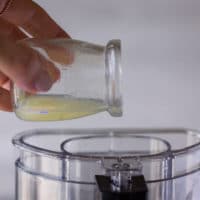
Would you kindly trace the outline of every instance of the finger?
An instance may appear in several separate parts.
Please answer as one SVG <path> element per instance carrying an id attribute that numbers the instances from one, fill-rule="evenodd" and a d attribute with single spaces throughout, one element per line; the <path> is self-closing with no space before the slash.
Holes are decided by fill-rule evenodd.
<path id="1" fill-rule="evenodd" d="M 9 38 L 10 40 L 15 41 L 23 39 L 27 37 L 24 33 L 15 26 L 12 24 L 3 19 L 0 18 L 0 36 L 3 37 Z"/>
<path id="2" fill-rule="evenodd" d="M 8 39 L 14 41 L 20 40 L 26 38 L 27 36 L 15 26 L 4 20 L 0 18 L 0 37 L 3 37 Z M 9 79 L 6 75 L 1 72 L 0 73 L 0 87 L 7 89 L 9 89 L 9 85 L 8 83 Z"/>
<path id="3" fill-rule="evenodd" d="M 45 51 L 45 52 L 49 57 L 52 61 L 56 62 L 63 65 L 67 65 L 72 64 L 74 60 L 74 56 L 72 50 L 74 49 L 67 48 L 65 44 L 67 40 L 63 39 L 49 40 L 43 40 L 34 38 L 34 39 L 29 40 L 25 40 L 21 41 L 20 42 L 28 46 L 40 48 Z"/>
<path id="4" fill-rule="evenodd" d="M 9 39 L 10 40 L 15 41 L 23 39 L 27 37 L 26 35 L 15 26 L 4 20 L 0 18 L 0 37 L 4 37 Z M 8 77 L 4 74 L 1 71 L 0 73 L 0 87 L 4 88 L 5 89 L 9 90 L 10 86 L 10 82 Z"/>
<path id="5" fill-rule="evenodd" d="M 2 88 L 0 88 L 0 110 L 11 112 L 13 110 L 12 108 L 12 104 L 11 97 L 10 93 L 6 90 Z"/>
<path id="6" fill-rule="evenodd" d="M 64 30 L 60 28 L 52 18 L 38 5 L 32 1 L 30 0 L 14 0 L 9 9 L 1 16 L 5 19 L 14 24 L 23 28 L 33 36 L 36 37 L 44 38 L 63 37 L 69 37 L 69 36 Z M 8 0 L 2 0 L 1 1 L 5 2 Z"/>
<path id="7" fill-rule="evenodd" d="M 47 45 L 43 47 L 46 51 L 46 52 L 50 59 L 63 65 L 68 65 L 73 63 L 74 59 L 73 53 L 68 49 L 63 47 L 60 47 L 55 45 L 47 44 Z"/>
<path id="8" fill-rule="evenodd" d="M 16 45 L 5 39 L 0 39 L 0 71 L 8 77 L 14 82 L 21 88 L 27 91 L 32 92 L 41 91 L 45 91 L 49 90 L 52 85 L 59 77 L 59 71 L 51 62 L 46 60 L 45 58 L 35 51 L 25 46 L 21 45 Z"/>

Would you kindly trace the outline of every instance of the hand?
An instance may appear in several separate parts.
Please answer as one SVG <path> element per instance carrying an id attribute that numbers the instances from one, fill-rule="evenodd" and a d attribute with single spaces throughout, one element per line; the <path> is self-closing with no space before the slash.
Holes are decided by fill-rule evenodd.
<path id="1" fill-rule="evenodd" d="M 69 38 L 69 35 L 62 30 L 50 17 L 39 5 L 30 0 L 13 0 L 11 4 L 7 10 L 0 15 L 0 49 L 0 110 L 8 111 L 12 111 L 11 97 L 10 92 L 10 81 L 12 81 L 19 87 L 29 92 L 46 91 L 50 88 L 55 81 L 59 78 L 59 70 L 51 62 L 47 60 L 35 51 L 28 47 L 15 42 L 28 37 L 19 27 L 23 28 L 27 33 L 34 37 L 41 38 L 49 38 L 62 37 Z M 0 0 L 0 12 L 4 9 L 8 2 L 8 0 Z"/>

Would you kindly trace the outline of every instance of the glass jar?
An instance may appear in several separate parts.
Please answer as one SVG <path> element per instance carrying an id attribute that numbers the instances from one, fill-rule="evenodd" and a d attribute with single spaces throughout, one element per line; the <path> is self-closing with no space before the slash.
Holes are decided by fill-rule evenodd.
<path id="1" fill-rule="evenodd" d="M 20 119 L 32 121 L 53 121 L 77 118 L 93 114 L 104 111 L 108 111 L 113 116 L 121 116 L 122 112 L 121 79 L 121 51 L 120 40 L 112 40 L 108 42 L 106 46 L 103 46 L 81 41 L 69 39 L 53 39 L 49 40 L 29 39 L 27 40 L 23 40 L 22 42 L 37 51 L 47 59 L 51 61 L 60 71 L 61 77 L 48 92 L 40 92 L 36 94 L 31 94 L 13 85 L 13 96 L 14 110 L 16 114 Z"/>

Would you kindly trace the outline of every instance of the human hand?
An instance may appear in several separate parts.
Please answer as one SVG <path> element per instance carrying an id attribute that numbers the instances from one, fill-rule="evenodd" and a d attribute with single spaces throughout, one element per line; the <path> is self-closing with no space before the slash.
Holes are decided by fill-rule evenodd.
<path id="1" fill-rule="evenodd" d="M 0 14 L 2 10 L 0 18 L 0 89 L 0 110 L 8 111 L 12 111 L 12 107 L 10 91 L 10 81 L 12 81 L 19 87 L 29 92 L 46 91 L 50 88 L 55 81 L 59 78 L 59 70 L 49 61 L 48 61 L 38 53 L 30 48 L 26 46 L 15 42 L 22 39 L 27 38 L 27 36 L 19 27 L 23 28 L 27 33 L 34 37 L 41 38 L 53 38 L 62 37 L 69 38 L 69 35 L 62 30 L 50 17 L 39 5 L 30 0 L 0 0 Z M 9 6 L 9 1 L 11 3 Z"/>

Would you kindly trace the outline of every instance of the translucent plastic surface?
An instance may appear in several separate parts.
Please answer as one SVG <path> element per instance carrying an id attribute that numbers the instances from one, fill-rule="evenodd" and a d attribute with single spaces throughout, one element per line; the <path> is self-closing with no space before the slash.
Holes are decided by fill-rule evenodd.
<path id="1" fill-rule="evenodd" d="M 146 183 L 148 187 L 148 200 L 197 200 L 200 185 L 199 181 L 200 151 L 200 135 L 198 131 L 176 129 L 134 130 L 123 129 L 121 130 L 38 130 L 25 132 L 15 137 L 13 142 L 19 149 L 20 154 L 16 162 L 16 199 L 25 200 L 43 200 L 47 199 L 54 200 L 102 200 L 101 195 L 95 181 L 95 175 L 115 175 L 116 166 L 129 166 L 124 173 L 121 167 L 117 173 L 126 176 L 129 171 L 131 175 L 138 174 L 144 175 Z M 180 141 L 177 145 L 174 141 L 175 136 Z"/>
<path id="2" fill-rule="evenodd" d="M 151 156 L 157 154 L 161 154 L 166 152 L 170 150 L 170 144 L 167 142 L 155 137 L 141 136 L 135 136 L 130 134 L 124 135 L 126 134 L 120 134 L 116 135 L 111 133 L 108 135 L 100 136 L 77 137 L 78 138 L 69 139 L 63 142 L 61 146 L 62 150 L 68 154 L 72 156 L 89 157 L 97 157 L 95 158 L 103 157 L 107 158 L 110 157 L 114 157 L 119 156 L 123 157 Z"/>

